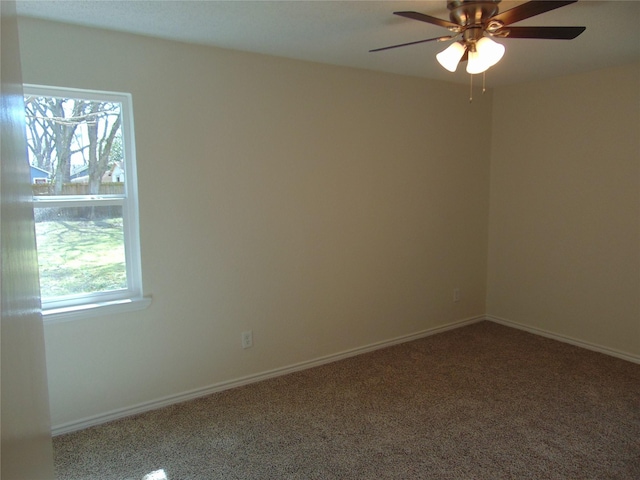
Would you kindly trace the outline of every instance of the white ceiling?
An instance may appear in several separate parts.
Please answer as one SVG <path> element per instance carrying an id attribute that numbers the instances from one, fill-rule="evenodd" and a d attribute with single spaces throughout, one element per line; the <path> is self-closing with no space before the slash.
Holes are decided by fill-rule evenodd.
<path id="1" fill-rule="evenodd" d="M 17 10 L 20 15 L 42 18 L 141 34 L 150 36 L 337 65 L 347 66 L 468 84 L 468 76 L 461 67 L 453 74 L 441 68 L 435 60 L 435 54 L 445 48 L 446 44 L 433 42 L 368 54 L 369 49 L 446 35 L 450 32 L 441 27 L 392 15 L 394 11 L 412 10 L 445 19 L 449 18 L 445 0 L 413 1 L 392 0 L 382 1 L 355 0 L 257 1 L 194 1 L 140 0 L 136 1 L 72 0 L 17 0 Z M 523 21 L 516 25 L 565 26 L 587 26 L 586 31 L 574 40 L 541 40 L 509 39 L 501 40 L 507 49 L 502 61 L 487 72 L 487 86 L 506 85 L 640 61 L 640 0 L 602 1 L 581 0 L 577 3 L 560 8 Z M 504 0 L 500 5 L 500 12 L 524 2 Z"/>

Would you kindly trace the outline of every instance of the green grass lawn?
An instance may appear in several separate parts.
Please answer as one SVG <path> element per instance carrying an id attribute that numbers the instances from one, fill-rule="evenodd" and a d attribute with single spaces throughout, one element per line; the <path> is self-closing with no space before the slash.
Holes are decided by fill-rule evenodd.
<path id="1" fill-rule="evenodd" d="M 127 287 L 123 235 L 122 218 L 109 218 L 97 220 L 57 220 L 36 222 L 37 249 L 40 272 L 41 295 L 44 299 L 65 295 L 89 293 L 122 289 Z"/>

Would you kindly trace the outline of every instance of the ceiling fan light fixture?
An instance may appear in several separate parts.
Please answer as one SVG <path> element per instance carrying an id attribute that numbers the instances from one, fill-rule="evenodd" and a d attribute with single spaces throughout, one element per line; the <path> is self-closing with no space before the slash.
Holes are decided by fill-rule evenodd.
<path id="1" fill-rule="evenodd" d="M 460 61 L 466 49 L 467 48 L 458 42 L 454 42 L 448 47 L 444 50 L 436 55 L 436 58 L 442 67 L 451 72 L 455 72 Z"/>
<path id="2" fill-rule="evenodd" d="M 499 62 L 505 53 L 505 47 L 491 38 L 541 39 L 572 40 L 585 31 L 586 27 L 570 26 L 511 26 L 515 23 L 577 2 L 578 0 L 545 1 L 539 0 L 522 1 L 515 7 L 501 12 L 498 5 L 502 0 L 446 0 L 447 7 L 450 12 L 448 20 L 413 11 L 395 11 L 395 15 L 446 28 L 452 35 L 425 39 L 369 50 L 375 52 L 430 42 L 452 40 L 452 44 L 436 56 L 437 61 L 449 72 L 455 72 L 460 61 L 468 61 L 466 71 L 471 75 L 482 73 Z"/>
<path id="3" fill-rule="evenodd" d="M 468 57 L 467 72 L 470 74 L 477 74 L 485 71 L 500 61 L 505 52 L 505 47 L 487 37 L 482 37 L 475 45 L 475 51 L 470 51 Z"/>

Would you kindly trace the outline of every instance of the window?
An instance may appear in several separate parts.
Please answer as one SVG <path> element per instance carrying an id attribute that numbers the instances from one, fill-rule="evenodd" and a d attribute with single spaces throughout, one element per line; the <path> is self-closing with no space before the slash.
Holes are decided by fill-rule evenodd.
<path id="1" fill-rule="evenodd" d="M 26 134 L 31 177 L 43 314 L 46 318 L 69 318 L 90 313 L 106 313 L 103 308 L 142 308 L 148 304 L 142 297 L 135 156 L 131 99 L 129 94 L 25 85 Z"/>

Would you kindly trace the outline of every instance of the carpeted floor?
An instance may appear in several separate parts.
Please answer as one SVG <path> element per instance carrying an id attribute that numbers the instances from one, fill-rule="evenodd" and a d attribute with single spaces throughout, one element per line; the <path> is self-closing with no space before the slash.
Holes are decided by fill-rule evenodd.
<path id="1" fill-rule="evenodd" d="M 146 480 L 235 479 L 640 479 L 640 365 L 628 362 L 488 322 L 480 323 L 327 365 L 254 384 L 59 437 L 54 438 L 55 463 L 59 479 L 123 479 Z"/>

